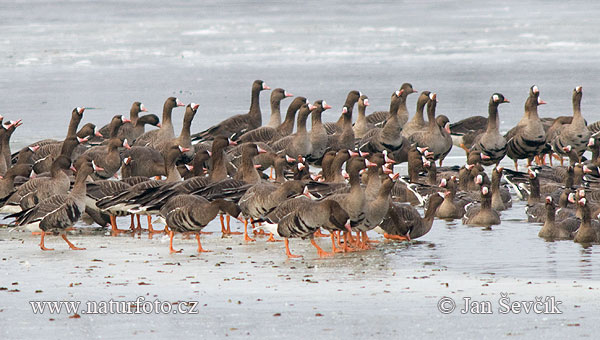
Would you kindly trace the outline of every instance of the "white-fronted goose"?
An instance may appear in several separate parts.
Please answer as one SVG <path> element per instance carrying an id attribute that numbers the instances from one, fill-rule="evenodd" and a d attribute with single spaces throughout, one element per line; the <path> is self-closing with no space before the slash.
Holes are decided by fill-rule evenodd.
<path id="1" fill-rule="evenodd" d="M 134 145 L 139 146 L 149 146 L 154 147 L 167 140 L 173 139 L 175 136 L 172 121 L 172 113 L 173 109 L 184 105 L 178 98 L 172 97 L 168 97 L 163 106 L 162 120 L 161 127 L 157 130 L 148 131 L 136 139 Z"/>
<path id="2" fill-rule="evenodd" d="M 492 194 L 490 189 L 486 186 L 482 186 L 481 191 L 481 205 L 477 206 L 473 205 L 469 205 L 464 209 L 466 210 L 465 215 L 463 219 L 463 224 L 468 224 L 468 225 L 484 227 L 488 228 L 493 225 L 497 225 L 500 224 L 500 217 L 497 211 L 494 210 L 491 206 L 491 201 Z"/>
<path id="3" fill-rule="evenodd" d="M 429 232 L 432 227 L 436 211 L 443 201 L 442 193 L 434 193 L 429 197 L 427 206 L 423 218 L 415 208 L 408 204 L 392 203 L 385 218 L 378 228 L 374 230 L 383 234 L 385 238 L 399 240 L 410 240 L 420 238 Z"/>
<path id="4" fill-rule="evenodd" d="M 407 138 L 408 138 L 414 133 L 424 129 L 427 125 L 423 115 L 425 106 L 429 99 L 430 91 L 422 91 L 417 100 L 416 108 L 416 112 L 412 119 L 407 122 L 404 125 L 402 129 L 402 135 Z"/>
<path id="5" fill-rule="evenodd" d="M 296 158 L 299 155 L 306 157 L 311 151 L 311 146 L 310 137 L 307 130 L 306 125 L 308 117 L 316 108 L 309 104 L 303 104 L 298 113 L 297 124 L 297 131 L 293 134 L 280 139 L 271 145 L 274 151 L 281 154 L 286 154 Z"/>
<path id="6" fill-rule="evenodd" d="M 311 145 L 311 150 L 310 154 L 308 158 L 309 162 L 315 162 L 321 159 L 327 149 L 328 143 L 328 136 L 326 130 L 323 125 L 321 118 L 324 111 L 332 108 L 326 102 L 322 100 L 317 100 L 313 105 L 315 109 L 311 112 L 311 129 L 309 138 Z M 295 157 L 298 155 L 290 155 Z"/>
<path id="7" fill-rule="evenodd" d="M 314 201 L 307 199 L 295 199 L 294 204 L 297 207 L 278 220 L 277 224 L 265 223 L 261 228 L 265 229 L 275 235 L 284 238 L 286 254 L 289 258 L 301 257 L 290 253 L 288 238 L 311 238 L 311 243 L 317 250 L 318 257 L 323 257 L 332 255 L 318 246 L 314 240 L 314 234 L 321 228 L 331 231 L 338 230 L 344 230 L 348 231 L 350 228 L 349 221 L 349 215 L 341 206 L 338 202 L 330 200 Z M 347 241 L 344 245 L 347 246 Z"/>
<path id="8" fill-rule="evenodd" d="M 501 93 L 494 93 L 490 99 L 489 105 L 488 107 L 489 115 L 485 132 L 475 137 L 471 150 L 479 151 L 481 154 L 481 163 L 486 166 L 499 163 L 504 157 L 507 151 L 507 144 L 506 140 L 499 132 L 499 126 L 498 105 L 510 102 Z"/>
<path id="9" fill-rule="evenodd" d="M 224 136 L 229 138 L 235 135 L 240 135 L 257 128 L 262 125 L 262 115 L 260 107 L 259 96 L 261 91 L 271 89 L 261 80 L 255 80 L 252 85 L 251 102 L 249 112 L 245 114 L 241 114 L 230 117 L 204 131 L 193 135 L 191 140 L 200 141 L 211 140 L 218 136 Z"/>
<path id="10" fill-rule="evenodd" d="M 181 132 L 179 136 L 175 138 L 169 140 L 165 140 L 155 146 L 162 154 L 166 159 L 166 154 L 168 153 L 170 148 L 174 145 L 182 146 L 187 149 L 191 149 L 184 155 L 185 160 L 190 160 L 193 158 L 194 152 L 192 149 L 192 145 L 191 141 L 190 132 L 192 122 L 198 110 L 199 104 L 195 103 L 191 103 L 186 106 Z"/>
<path id="11" fill-rule="evenodd" d="M 325 123 L 324 126 L 326 130 L 329 135 L 342 132 L 344 128 L 346 120 L 346 115 L 350 115 L 350 121 L 352 118 L 352 114 L 354 106 L 358 101 L 362 93 L 355 90 L 351 90 L 347 95 L 344 105 L 342 109 L 342 113 L 340 117 L 337 122 L 333 122 Z"/>
<path id="12" fill-rule="evenodd" d="M 394 181 L 398 178 L 398 174 L 395 175 L 383 177 L 377 196 L 371 200 L 367 200 L 365 211 L 365 219 L 363 224 L 357 228 L 360 232 L 361 238 L 359 241 L 358 246 L 363 249 L 369 249 L 369 240 L 367 235 L 367 231 L 371 230 L 378 226 L 384 219 L 387 215 L 392 201 L 390 195 L 391 191 L 394 186 Z"/>
<path id="13" fill-rule="evenodd" d="M 282 124 L 281 117 L 280 105 L 282 100 L 289 97 L 293 97 L 293 94 L 289 93 L 281 88 L 277 88 L 272 90 L 270 99 L 271 109 L 271 114 L 269 122 L 265 126 L 273 128 L 277 128 Z"/>
<path id="14" fill-rule="evenodd" d="M 441 219 L 447 220 L 451 220 L 458 219 L 462 218 L 465 212 L 464 208 L 466 204 L 471 203 L 469 201 L 461 198 L 456 198 L 456 186 L 457 188 L 456 180 L 453 176 L 449 179 L 443 178 L 439 186 L 446 188 L 446 192 L 444 194 L 444 199 L 437 211 L 435 216 Z"/>
<path id="15" fill-rule="evenodd" d="M 580 222 L 575 218 L 570 218 L 565 220 L 558 224 L 555 222 L 556 207 L 551 196 L 547 196 L 545 205 L 546 209 L 546 219 L 543 226 L 540 230 L 538 234 L 539 237 L 550 241 L 557 240 L 570 240 L 574 238 L 575 231 L 579 228 Z"/>
<path id="16" fill-rule="evenodd" d="M 543 125 L 538 115 L 538 105 L 547 104 L 539 96 L 539 88 L 534 84 L 530 89 L 528 98 L 525 103 L 525 111 L 524 115 L 518 124 L 513 128 L 504 136 L 507 141 L 507 155 L 514 161 L 516 171 L 518 168 L 517 160 L 521 159 L 528 159 L 529 166 L 532 159 L 540 153 L 546 144 L 546 137 Z"/>
<path id="17" fill-rule="evenodd" d="M 385 124 L 382 128 L 374 128 L 362 138 L 359 144 L 359 150 L 372 153 L 387 150 L 391 152 L 395 151 L 401 148 L 406 141 L 406 140 L 402 135 L 402 124 L 400 119 L 399 110 L 391 113 Z M 405 89 L 400 89 L 393 94 L 398 96 L 398 102 L 401 103 L 406 97 L 404 94 Z"/>
<path id="18" fill-rule="evenodd" d="M 560 155 L 566 155 L 565 147 L 570 146 L 576 152 L 579 157 L 586 151 L 588 142 L 591 134 L 581 113 L 582 86 L 577 86 L 573 91 L 573 95 L 572 99 L 573 103 L 573 115 L 572 122 L 569 124 L 562 125 L 549 134 L 547 139 L 551 145 L 554 152 Z"/>
<path id="19" fill-rule="evenodd" d="M 355 138 L 354 133 L 352 126 L 352 111 L 347 109 L 345 105 L 342 110 L 343 126 L 341 131 L 337 131 L 333 134 L 328 134 L 328 142 L 327 148 L 330 150 L 336 151 L 344 149 L 354 149 L 355 142 Z"/>
<path id="20" fill-rule="evenodd" d="M 234 177 L 235 180 L 239 180 L 244 182 L 248 184 L 254 184 L 260 182 L 261 178 L 255 166 L 253 159 L 256 156 L 261 153 L 265 153 L 265 150 L 253 143 L 245 143 L 243 147 L 241 165 Z"/>
<path id="21" fill-rule="evenodd" d="M 501 188 L 500 184 L 502 177 L 503 167 L 495 167 L 492 171 L 491 185 L 492 199 L 492 208 L 497 211 L 502 211 L 512 207 L 512 199 L 509 191 L 505 188 Z"/>
<path id="22" fill-rule="evenodd" d="M 358 114 L 357 119 L 353 127 L 354 133 L 356 138 L 361 138 L 376 126 L 368 122 L 367 123 L 366 114 L 366 109 L 370 104 L 367 96 L 363 94 L 360 97 L 358 103 Z"/>
<path id="23" fill-rule="evenodd" d="M 291 134 L 295 123 L 297 112 L 303 104 L 309 104 L 308 100 L 304 97 L 295 97 L 288 107 L 284 121 L 276 127 L 264 126 L 247 132 L 235 140 L 241 143 L 252 142 L 256 142 L 273 143 L 282 138 Z"/>
<path id="24" fill-rule="evenodd" d="M 43 250 L 54 250 L 45 247 L 44 238 L 47 233 L 58 234 L 65 240 L 71 249 L 76 250 L 82 250 L 86 249 L 76 247 L 67 239 L 65 231 L 68 228 L 73 226 L 81 217 L 85 209 L 86 186 L 85 181 L 88 175 L 99 169 L 91 161 L 82 165 L 76 177 L 75 183 L 73 188 L 69 194 L 60 194 L 51 196 L 43 200 L 33 208 L 19 214 L 16 222 L 20 227 L 28 229 L 42 229 L 40 247 Z"/>
<path id="25" fill-rule="evenodd" d="M 399 116 L 399 120 L 402 127 L 408 120 L 408 111 L 406 105 L 406 100 L 407 96 L 413 93 L 417 92 L 410 83 L 405 83 L 401 85 L 400 89 L 404 90 L 402 94 L 402 101 L 397 102 L 398 105 L 393 107 L 390 105 L 390 111 L 378 111 L 366 117 L 368 122 L 377 126 L 382 126 L 391 115 L 392 113 L 397 112 Z"/>
<path id="26" fill-rule="evenodd" d="M 263 217 L 283 201 L 301 193 L 304 188 L 304 184 L 299 181 L 288 181 L 280 185 L 267 182 L 261 182 L 256 184 L 249 188 L 241 198 L 238 203 L 244 217 L 244 237 L 245 241 L 256 241 L 249 237 L 247 230 L 248 223 Z M 269 241 L 274 241 L 271 234 Z"/>
<path id="27" fill-rule="evenodd" d="M 443 159 L 450 151 L 452 147 L 452 141 L 450 136 L 442 133 L 442 128 L 437 124 L 435 114 L 437 102 L 437 96 L 435 93 L 431 93 L 427 108 L 428 114 L 428 125 L 426 129 L 415 133 L 410 136 L 409 141 L 415 144 L 419 147 L 423 148 L 427 147 L 427 151 L 432 152 L 432 157 L 434 160 Z"/>
<path id="28" fill-rule="evenodd" d="M 598 225 L 592 225 L 590 208 L 589 207 L 589 203 L 585 197 L 581 197 L 578 201 L 581 211 L 581 224 L 574 237 L 574 241 L 585 245 L 590 244 L 596 244 L 600 242 L 600 228 L 598 228 Z"/>
<path id="29" fill-rule="evenodd" d="M 135 101 L 132 105 L 130 109 L 130 115 L 129 120 L 131 121 L 119 127 L 118 132 L 119 136 L 120 136 L 126 133 L 123 131 L 133 128 L 136 124 L 139 118 L 139 113 L 149 111 L 145 107 L 141 102 Z M 99 129 L 100 133 L 107 138 L 111 137 L 110 136 L 109 124 L 108 124 Z M 129 139 L 132 140 L 134 139 Z"/>
<path id="30" fill-rule="evenodd" d="M 195 233 L 198 245 L 197 252 L 211 252 L 202 248 L 200 237 L 201 230 L 221 212 L 225 212 L 237 218 L 240 213 L 240 209 L 235 203 L 220 199 L 210 202 L 204 198 L 193 195 L 179 195 L 170 199 L 160 210 L 160 215 L 165 219 L 169 232 L 170 241 L 169 246 L 170 253 L 179 253 L 183 250 L 174 250 L 173 243 L 174 232 L 187 233 Z"/>

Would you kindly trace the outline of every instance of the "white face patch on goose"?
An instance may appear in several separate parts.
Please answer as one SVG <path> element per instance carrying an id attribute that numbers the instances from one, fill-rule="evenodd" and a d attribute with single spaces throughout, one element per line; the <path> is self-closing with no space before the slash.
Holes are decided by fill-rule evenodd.
<path id="1" fill-rule="evenodd" d="M 309 100 L 307 98 L 306 100 L 306 104 L 310 104 Z"/>
<path id="2" fill-rule="evenodd" d="M 199 104 L 193 103 L 193 101 L 190 105 L 194 110 L 198 108 Z"/>
<path id="3" fill-rule="evenodd" d="M 85 108 L 81 107 L 77 107 L 76 109 L 79 114 L 82 114 L 83 113 L 83 109 Z"/>
<path id="4" fill-rule="evenodd" d="M 145 104 L 140 104 L 140 110 L 143 112 L 147 111 L 144 105 Z"/>
<path id="5" fill-rule="evenodd" d="M 582 86 L 577 86 L 575 89 L 575 91 L 579 93 L 580 92 L 582 91 Z"/>
<path id="6" fill-rule="evenodd" d="M 325 100 L 322 101 L 322 106 L 323 108 L 327 106 L 327 104 Z"/>
<path id="7" fill-rule="evenodd" d="M 364 104 L 365 106 L 369 106 L 369 100 L 368 99 L 364 99 Z"/>
<path id="8" fill-rule="evenodd" d="M 538 98 L 538 104 L 542 104 L 543 102 L 543 101 L 539 96 Z"/>
<path id="9" fill-rule="evenodd" d="M 537 86 L 535 84 L 532 88 L 532 92 L 535 93 L 539 93 L 539 90 Z"/>
<path id="10" fill-rule="evenodd" d="M 498 102 L 500 99 L 498 95 L 494 94 L 493 96 L 493 100 L 494 102 Z"/>
<path id="11" fill-rule="evenodd" d="M 362 96 L 362 92 L 359 91 L 359 97 Z"/>
<path id="12" fill-rule="evenodd" d="M 435 93 L 431 93 L 430 92 L 429 97 L 431 100 L 435 100 Z"/>
<path id="13" fill-rule="evenodd" d="M 396 92 L 395 90 L 395 95 L 399 97 L 400 96 L 400 92 L 398 89 Z"/>

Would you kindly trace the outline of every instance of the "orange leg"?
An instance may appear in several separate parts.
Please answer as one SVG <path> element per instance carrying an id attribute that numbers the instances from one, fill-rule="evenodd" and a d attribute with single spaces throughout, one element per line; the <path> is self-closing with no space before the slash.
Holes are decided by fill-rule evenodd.
<path id="1" fill-rule="evenodd" d="M 110 215 L 111 228 L 112 226 L 111 232 L 112 236 L 115 236 L 121 233 L 127 232 L 127 230 L 122 230 L 118 229 L 116 222 L 116 218 L 114 215 Z"/>
<path id="2" fill-rule="evenodd" d="M 224 222 L 224 218 L 222 214 L 219 215 L 219 216 L 221 227 L 221 231 L 223 235 L 225 235 L 227 231 L 226 230 Z"/>
<path id="3" fill-rule="evenodd" d="M 331 256 L 334 254 L 325 251 L 320 247 L 317 244 L 314 240 L 315 239 L 311 239 L 311 243 L 317 250 L 318 255 L 322 258 L 323 257 Z"/>
<path id="4" fill-rule="evenodd" d="M 131 214 L 130 217 L 131 217 L 130 230 L 134 232 L 136 231 L 135 225 L 134 222 L 134 214 Z"/>
<path id="5" fill-rule="evenodd" d="M 274 180 L 275 179 L 273 175 L 273 167 L 270 168 L 270 173 L 269 178 L 270 180 Z"/>
<path id="6" fill-rule="evenodd" d="M 230 215 L 226 215 L 227 229 L 227 234 L 232 235 L 240 235 L 243 233 L 239 232 L 233 232 L 231 231 L 230 222 Z"/>
<path id="7" fill-rule="evenodd" d="M 393 240 L 404 241 L 410 241 L 410 237 L 406 236 L 396 235 L 389 235 L 391 234 L 384 233 L 384 238 Z"/>
<path id="8" fill-rule="evenodd" d="M 248 220 L 245 220 L 244 223 L 244 240 L 247 241 L 255 241 L 255 239 L 249 237 L 248 234 L 247 230 L 248 224 Z"/>
<path id="9" fill-rule="evenodd" d="M 41 233 L 41 240 L 39 245 L 41 249 L 42 250 L 46 251 L 50 251 L 55 250 L 52 248 L 46 248 L 44 244 L 44 242 L 45 234 L 46 234 L 43 230 Z"/>
<path id="10" fill-rule="evenodd" d="M 527 160 L 527 165 L 529 168 L 532 164 L 532 160 L 533 159 L 529 158 Z"/>
<path id="11" fill-rule="evenodd" d="M 336 231 L 335 234 L 336 234 L 337 242 L 337 246 L 340 248 L 342 248 L 341 239 L 341 233 L 340 231 Z"/>
<path id="12" fill-rule="evenodd" d="M 140 215 L 139 214 L 135 214 L 137 222 L 137 230 L 141 232 L 142 228 L 140 219 Z"/>
<path id="13" fill-rule="evenodd" d="M 151 234 L 156 234 L 163 233 L 163 230 L 154 230 L 152 225 L 151 218 L 152 218 L 151 215 L 147 215 L 148 227 L 148 232 Z"/>
<path id="14" fill-rule="evenodd" d="M 33 232 L 32 230 L 31 235 L 42 235 L 43 232 Z"/>
<path id="15" fill-rule="evenodd" d="M 274 237 L 273 233 L 269 233 L 269 238 L 265 241 L 268 242 L 281 242 L 281 240 L 274 239 Z"/>
<path id="16" fill-rule="evenodd" d="M 339 242 L 339 234 L 336 233 L 336 232 L 332 232 L 330 233 L 332 245 L 332 252 L 334 253 L 343 252 L 343 250 L 336 247 L 336 235 L 338 239 L 338 244 Z"/>
<path id="17" fill-rule="evenodd" d="M 77 247 L 72 243 L 68 240 L 65 234 L 62 234 L 61 236 L 66 242 L 72 250 L 84 250 L 87 248 L 81 248 Z"/>
<path id="18" fill-rule="evenodd" d="M 373 240 L 369 239 L 367 232 L 364 232 L 363 239 L 366 240 L 366 243 L 371 243 L 376 244 L 381 242 L 377 240 Z"/>
<path id="19" fill-rule="evenodd" d="M 200 237 L 200 233 L 196 233 L 196 238 L 198 245 L 197 253 L 206 252 L 211 252 L 211 250 L 207 250 L 203 249 L 201 244 Z"/>
<path id="20" fill-rule="evenodd" d="M 439 159 L 439 167 L 442 167 L 443 159 Z"/>
<path id="21" fill-rule="evenodd" d="M 460 146 L 462 149 L 466 151 L 467 155 L 467 158 L 470 151 L 464 144 L 465 143 L 461 143 Z"/>
<path id="22" fill-rule="evenodd" d="M 350 252 L 355 251 L 357 250 L 349 246 L 349 243 L 352 242 L 350 239 L 352 237 L 350 232 L 348 232 L 344 231 L 344 241 L 343 248 L 344 252 Z"/>
<path id="23" fill-rule="evenodd" d="M 286 254 L 288 258 L 296 258 L 303 257 L 300 255 L 295 255 L 291 254 L 289 247 L 289 241 L 286 237 L 284 240 L 284 242 L 286 250 Z"/>
<path id="24" fill-rule="evenodd" d="M 169 245 L 169 250 L 171 254 L 174 253 L 181 253 L 182 251 L 182 249 L 178 250 L 173 249 L 173 241 L 174 233 L 175 232 L 171 231 L 169 233 L 170 240 Z"/>
<path id="25" fill-rule="evenodd" d="M 313 236 L 316 237 L 328 237 L 331 235 L 325 234 L 322 233 L 320 227 L 314 234 Z"/>

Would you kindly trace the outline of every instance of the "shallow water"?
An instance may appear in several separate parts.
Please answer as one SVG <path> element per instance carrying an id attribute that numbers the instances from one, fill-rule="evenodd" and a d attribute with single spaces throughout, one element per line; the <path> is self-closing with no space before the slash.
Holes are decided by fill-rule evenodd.
<path id="1" fill-rule="evenodd" d="M 537 84 L 547 105 L 540 107 L 541 117 L 571 113 L 571 90 L 579 84 L 584 88 L 582 111 L 589 123 L 600 119 L 595 108 L 600 105 L 600 47 L 596 35 L 600 22 L 600 4 L 592 1 L 577 2 L 413 1 L 374 2 L 328 1 L 296 3 L 277 1 L 199 2 L 142 0 L 121 2 L 43 1 L 0 2 L 0 113 L 8 119 L 22 118 L 25 124 L 12 136 L 13 151 L 40 138 L 64 136 L 72 107 L 85 106 L 84 120 L 103 125 L 115 114 L 127 113 L 133 100 L 142 101 L 151 113 L 159 114 L 166 96 L 201 103 L 191 131 L 198 132 L 230 115 L 247 112 L 251 83 L 255 78 L 313 100 L 324 99 L 334 108 L 323 119 L 336 120 L 348 90 L 357 89 L 370 96 L 369 112 L 387 108 L 390 94 L 404 82 L 411 82 L 415 89 L 438 92 L 438 111 L 456 121 L 474 114 L 485 115 L 490 94 L 501 91 L 512 103 L 500 106 L 501 129 L 506 131 L 520 119 L 530 85 Z M 81 255 L 65 251 L 63 241 L 56 241 L 57 253 L 40 253 L 36 246 L 37 238 L 0 231 L 9 252 L 0 282 L 7 287 L 12 281 L 30 282 L 21 295 L 11 294 L 0 308 L 0 321 L 31 327 L 33 321 L 48 320 L 31 318 L 23 301 L 38 298 L 64 298 L 136 297 L 142 290 L 133 283 L 143 276 L 157 285 L 148 291 L 173 300 L 197 297 L 197 291 L 179 285 L 189 271 L 211 278 L 202 296 L 217 306 L 201 318 L 209 328 L 204 334 L 233 335 L 239 330 L 252 331 L 251 335 L 272 336 L 268 324 L 297 336 L 304 331 L 299 320 L 314 323 L 321 336 L 376 336 L 405 334 L 448 335 L 479 338 L 513 335 L 590 336 L 596 307 L 588 303 L 596 293 L 600 276 L 598 246 L 586 249 L 571 242 L 545 242 L 537 237 L 539 225 L 525 223 L 524 205 L 515 199 L 513 208 L 502 213 L 502 224 L 489 231 L 436 220 L 430 233 L 412 245 L 385 244 L 370 252 L 319 260 L 307 242 L 293 241 L 292 248 L 308 257 L 301 266 L 285 260 L 281 246 L 261 245 L 238 246 L 236 241 L 208 237 L 208 243 L 220 251 L 187 260 L 194 243 L 187 242 L 184 268 L 168 278 L 147 263 L 149 254 L 175 262 L 163 241 L 113 239 L 99 235 L 76 238 L 78 244 L 92 248 Z M 559 319 L 535 319 L 517 316 L 485 322 L 492 332 L 469 333 L 475 317 L 447 318 L 434 308 L 438 298 L 451 293 L 440 285 L 449 281 L 452 294 L 465 295 L 489 294 L 481 282 L 500 284 L 491 294 L 507 290 L 532 298 L 536 294 L 561 294 L 569 303 L 569 314 Z M 76 266 L 95 257 L 119 263 L 116 270 L 109 266 L 94 275 L 79 269 L 64 275 L 63 263 Z M 277 281 L 280 291 L 268 293 L 274 302 L 262 310 L 254 297 L 272 280 Z M 103 334 L 87 327 L 111 324 L 113 317 L 81 320 L 85 334 L 98 337 Z M 129 319 L 131 328 L 119 325 L 114 330 L 146 335 L 146 318 Z M 222 287 L 210 284 L 235 275 L 244 270 L 258 277 L 254 283 L 229 281 Z M 193 332 L 180 318 L 168 318 L 173 323 L 155 332 L 164 336 L 166 331 Z M 133 286 L 100 286 L 113 271 Z M 277 270 L 265 263 L 265 270 L 242 263 L 248 256 L 278 264 Z M 231 257 L 236 264 L 226 271 L 211 272 L 213 264 Z M 273 322 L 273 314 L 291 303 L 300 308 Z M 454 148 L 446 164 L 464 163 L 464 152 Z M 235 311 L 225 296 L 246 298 L 241 312 Z M 49 278 L 42 295 L 33 293 L 40 276 Z M 268 121 L 268 94 L 261 95 L 263 121 Z M 307 301 L 326 311 L 325 322 L 313 317 L 315 312 Z M 88 280 L 89 289 L 66 288 L 69 282 Z M 316 289 L 303 281 L 304 275 L 315 275 L 320 283 Z M 407 282 L 407 277 L 440 275 L 440 279 Z M 182 108 L 174 111 L 175 129 L 181 127 Z M 372 300 L 365 318 L 356 309 Z M 59 319 L 61 329 L 69 332 L 70 319 Z M 352 293 L 338 295 L 336 287 L 347 285 Z M 280 274 L 292 275 L 295 280 L 272 279 Z M 243 321 L 241 326 L 226 320 L 228 315 Z M 413 112 L 416 96 L 409 96 L 409 110 Z M 406 285 L 418 291 L 412 295 L 401 289 Z M 206 258 L 211 268 L 196 263 Z M 585 327 L 566 327 L 578 321 Z M 18 337 L 10 331 L 4 338 Z M 396 170 L 405 175 L 405 165 Z M 213 223 L 207 229 L 218 230 Z"/>

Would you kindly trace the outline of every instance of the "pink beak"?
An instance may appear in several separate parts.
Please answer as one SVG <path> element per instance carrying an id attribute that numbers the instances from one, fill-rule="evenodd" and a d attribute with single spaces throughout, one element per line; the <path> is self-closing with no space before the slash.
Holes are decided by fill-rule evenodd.
<path id="1" fill-rule="evenodd" d="M 176 105 L 179 106 L 184 106 L 185 104 L 178 99 L 176 99 Z"/>
<path id="2" fill-rule="evenodd" d="M 127 149 L 129 149 L 127 150 L 131 149 L 130 145 L 128 143 L 127 139 L 125 139 L 122 146 Z"/>
<path id="3" fill-rule="evenodd" d="M 95 136 L 99 137 L 103 137 L 103 135 L 99 132 L 101 131 L 96 130 L 95 132 Z"/>
<path id="4" fill-rule="evenodd" d="M 140 110 L 143 112 L 147 112 L 148 111 L 142 103 L 140 106 Z"/>
<path id="5" fill-rule="evenodd" d="M 161 123 L 157 123 L 156 127 L 157 126 L 159 128 L 163 127 L 162 126 L 162 124 Z"/>
<path id="6" fill-rule="evenodd" d="M 122 121 L 122 123 L 126 123 L 131 122 L 131 120 L 126 118 L 123 118 Z"/>
<path id="7" fill-rule="evenodd" d="M 30 149 L 32 152 L 36 152 L 40 147 L 39 145 L 35 145 L 35 146 L 30 147 Z"/>
<path id="8" fill-rule="evenodd" d="M 93 160 L 92 163 L 93 170 L 97 172 L 98 171 L 103 171 L 104 169 L 104 168 L 97 166 Z"/>
<path id="9" fill-rule="evenodd" d="M 259 154 L 262 153 L 266 153 L 267 151 L 263 149 L 259 146 L 257 144 L 257 149 Z"/>
<path id="10" fill-rule="evenodd" d="M 239 144 L 235 141 L 228 139 L 229 145 L 231 146 L 235 146 Z"/>

